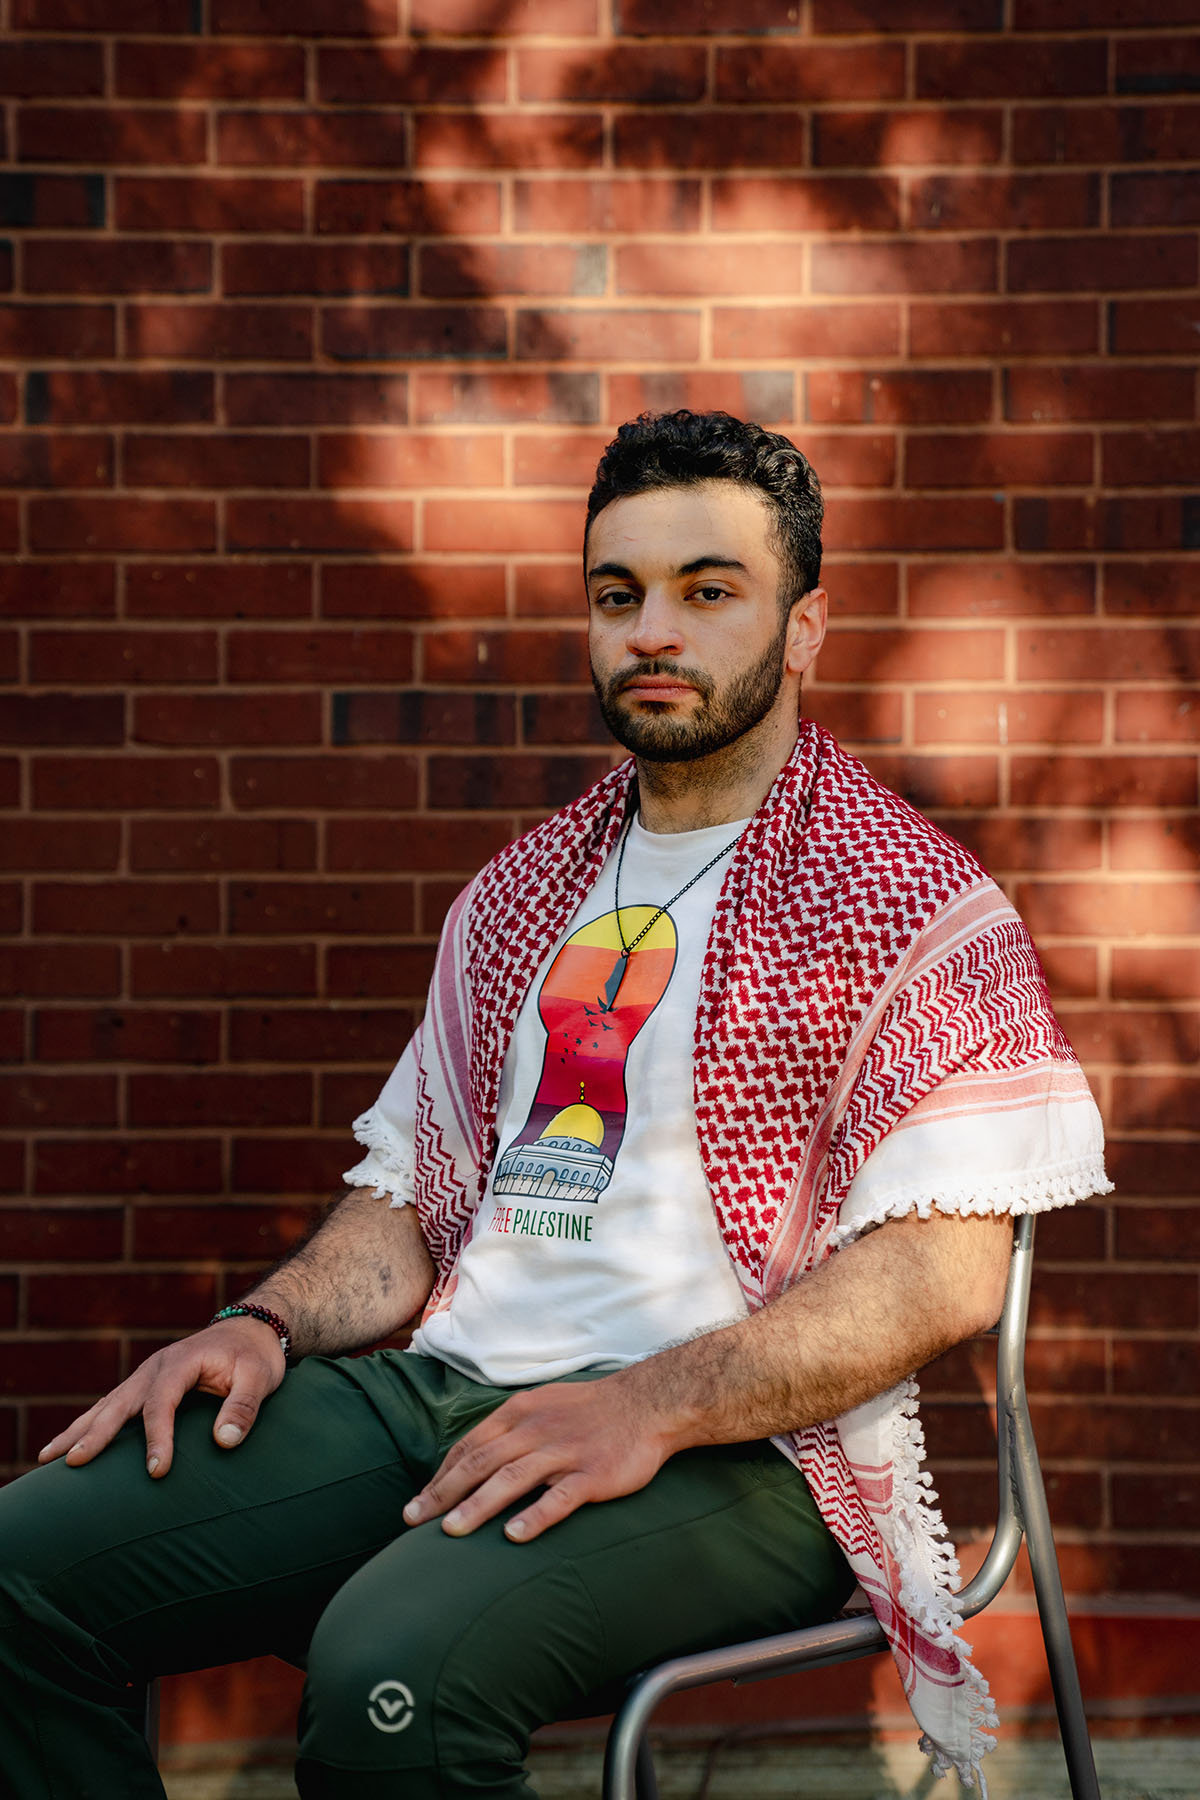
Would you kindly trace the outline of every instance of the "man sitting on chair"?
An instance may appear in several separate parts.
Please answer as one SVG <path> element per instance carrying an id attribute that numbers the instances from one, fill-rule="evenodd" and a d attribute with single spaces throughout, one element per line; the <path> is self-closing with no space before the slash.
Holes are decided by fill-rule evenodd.
<path id="1" fill-rule="evenodd" d="M 829 1618 L 859 1583 L 884 1626 L 938 1764 L 970 1774 L 989 1742 L 990 1702 L 953 1629 L 954 1562 L 923 1480 L 912 1370 L 994 1321 L 1001 1310 L 1014 1215 L 1106 1191 L 1099 1120 L 1019 919 L 973 860 L 799 714 L 801 682 L 825 634 L 818 480 L 789 440 L 721 415 L 679 413 L 626 424 L 603 456 L 587 510 L 585 565 L 592 673 L 606 721 L 633 757 L 490 863 L 450 909 L 423 1024 L 356 1132 L 365 1150 L 346 1195 L 307 1244 L 210 1326 L 158 1353 L 44 1449 L 44 1467 L 6 1490 L 6 1584 L 0 1768 L 20 1800 L 138 1800 L 163 1793 L 138 1729 L 137 1686 L 151 1676 L 274 1652 L 307 1660 L 297 1782 L 305 1798 L 528 1796 L 523 1760 L 532 1729 L 649 1661 Z M 349 1355 L 386 1338 L 420 1311 L 412 1351 Z"/>

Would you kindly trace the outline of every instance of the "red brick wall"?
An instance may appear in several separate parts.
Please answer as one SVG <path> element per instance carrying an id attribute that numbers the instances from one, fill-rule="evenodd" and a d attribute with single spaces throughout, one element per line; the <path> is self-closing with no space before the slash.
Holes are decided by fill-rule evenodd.
<path id="1" fill-rule="evenodd" d="M 644 406 L 721 405 L 793 431 L 825 475 L 834 624 L 811 704 L 878 771 L 977 849 L 1023 907 L 1107 1114 L 1118 1196 L 1044 1226 L 1032 1371 L 1069 1585 L 1092 1594 L 1200 1591 L 1197 1431 L 1200 1239 L 1196 1223 L 1200 961 L 1197 850 L 1197 261 L 1200 52 L 1191 0 L 599 0 L 6 0 L 0 71 L 10 168 L 0 181 L 0 545 L 12 556 L 0 579 L 0 1047 L 5 1131 L 0 1137 L 0 1458 L 11 1468 L 151 1345 L 202 1320 L 299 1232 L 352 1156 L 346 1121 L 369 1099 L 412 1027 L 446 901 L 489 853 L 608 764 L 585 676 L 576 561 L 582 498 L 598 451 L 619 421 Z M 951 1509 L 968 1521 L 987 1510 L 970 1356 L 940 1374 L 933 1435 L 960 1467 Z"/>

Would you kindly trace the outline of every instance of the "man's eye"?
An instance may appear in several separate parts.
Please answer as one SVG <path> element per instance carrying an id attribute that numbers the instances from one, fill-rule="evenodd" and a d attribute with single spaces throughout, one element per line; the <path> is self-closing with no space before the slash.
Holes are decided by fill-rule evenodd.
<path id="1" fill-rule="evenodd" d="M 596 596 L 595 603 L 599 608 L 617 608 L 636 604 L 636 596 L 629 590 L 614 590 L 605 591 Z"/>
<path id="2" fill-rule="evenodd" d="M 712 604 L 718 603 L 728 597 L 728 590 L 722 587 L 713 585 L 707 585 L 694 591 L 693 597 Z"/>

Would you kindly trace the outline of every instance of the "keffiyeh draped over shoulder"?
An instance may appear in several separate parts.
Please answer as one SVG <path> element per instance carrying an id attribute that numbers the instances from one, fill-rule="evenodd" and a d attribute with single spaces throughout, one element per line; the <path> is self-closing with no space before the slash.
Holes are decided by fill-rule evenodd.
<path id="1" fill-rule="evenodd" d="M 978 864 L 806 720 L 794 752 L 734 851 L 707 946 L 696 1025 L 695 1105 L 701 1154 L 723 1238 L 752 1309 L 770 1302 L 842 1243 L 889 1217 L 934 1206 L 952 1212 L 1034 1211 L 1106 1191 L 1099 1119 L 1074 1055 L 1055 1021 L 1033 946 L 1012 909 Z M 629 799 L 631 762 L 494 859 L 455 905 L 443 937 L 426 1018 L 416 1043 L 415 1198 L 440 1277 L 429 1307 L 446 1305 L 495 1147 L 495 1118 L 502 1066 L 524 993 L 614 847 Z M 914 1381 L 837 1420 L 799 1433 L 788 1444 L 889 1637 L 909 1700 L 941 1771 L 953 1766 L 972 1785 L 995 1714 L 956 1630 L 956 1564 L 924 1477 Z M 982 1174 L 972 1172 L 972 1136 L 1000 1117 L 1005 1147 Z"/>

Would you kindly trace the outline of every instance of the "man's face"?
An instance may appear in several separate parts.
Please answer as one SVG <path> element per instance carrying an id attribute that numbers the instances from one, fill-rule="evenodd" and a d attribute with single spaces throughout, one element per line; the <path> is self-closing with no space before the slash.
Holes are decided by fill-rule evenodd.
<path id="1" fill-rule="evenodd" d="M 773 520 L 766 502 L 753 490 L 725 480 L 625 497 L 610 504 L 593 521 L 585 550 L 592 677 L 607 725 L 622 745 L 648 761 L 689 762 L 732 745 L 783 703 L 795 714 L 799 683 L 787 681 L 790 622 L 779 606 L 780 562 L 769 542 Z"/>

